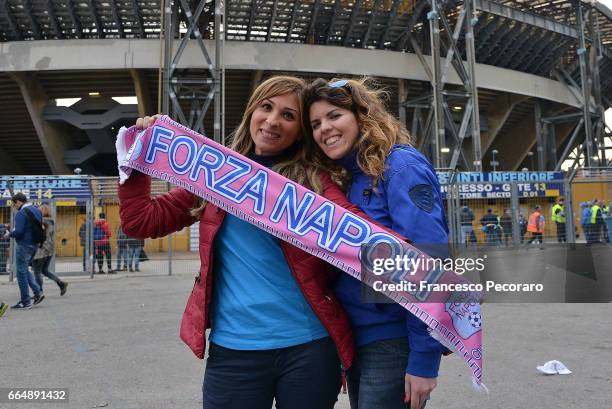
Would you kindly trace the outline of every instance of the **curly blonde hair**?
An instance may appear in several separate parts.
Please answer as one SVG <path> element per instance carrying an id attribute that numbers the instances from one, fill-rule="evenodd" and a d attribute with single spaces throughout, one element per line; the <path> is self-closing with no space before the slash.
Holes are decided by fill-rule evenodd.
<path id="1" fill-rule="evenodd" d="M 303 102 L 302 93 L 307 83 L 301 78 L 291 76 L 274 76 L 261 83 L 252 94 L 248 102 L 240 124 L 230 136 L 230 148 L 238 153 L 246 156 L 254 151 L 255 145 L 250 133 L 250 124 L 253 113 L 261 101 L 281 95 L 294 94 L 298 97 L 299 120 L 302 121 Z M 327 169 L 319 159 L 311 156 L 316 147 L 312 138 L 300 138 L 297 149 L 290 150 L 289 156 L 280 162 L 274 165 L 271 169 L 287 178 L 307 187 L 319 194 L 323 191 L 319 172 Z M 191 212 L 194 217 L 200 217 L 206 204 L 201 198 Z M 301 135 L 304 135 L 304 123 L 300 122 Z"/>
<path id="2" fill-rule="evenodd" d="M 383 98 L 389 97 L 387 92 L 369 85 L 373 81 L 367 77 L 359 80 L 347 79 L 333 79 L 329 82 L 323 79 L 319 78 L 307 86 L 303 93 L 304 103 L 303 111 L 305 130 L 308 139 L 313 140 L 313 131 L 310 123 L 309 110 L 312 104 L 318 101 L 326 101 L 338 107 L 349 110 L 355 114 L 360 132 L 360 136 L 356 143 L 357 153 L 357 164 L 364 173 L 375 178 L 382 178 L 385 168 L 385 161 L 394 144 L 412 144 L 412 138 L 404 126 L 391 114 L 387 110 L 383 102 Z M 324 155 L 318 146 L 316 146 L 317 156 Z M 325 164 L 327 160 L 323 158 L 318 160 Z"/>

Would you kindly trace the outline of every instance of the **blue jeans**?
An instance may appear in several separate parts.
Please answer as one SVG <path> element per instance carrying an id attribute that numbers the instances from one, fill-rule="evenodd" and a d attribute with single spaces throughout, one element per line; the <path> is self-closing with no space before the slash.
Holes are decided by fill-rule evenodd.
<path id="1" fill-rule="evenodd" d="M 120 269 L 122 264 L 122 259 L 123 261 L 123 266 L 126 266 L 127 269 L 128 257 L 128 249 L 127 245 L 121 245 L 123 246 L 118 246 L 117 255 L 116 271 Z"/>
<path id="2" fill-rule="evenodd" d="M 35 245 L 20 245 L 18 244 L 16 248 L 16 275 L 20 292 L 21 302 L 28 305 L 30 302 L 29 288 L 31 288 L 35 296 L 42 294 L 42 290 L 35 281 L 33 274 L 29 271 L 28 267 L 36 252 L 37 248 Z"/>
<path id="3" fill-rule="evenodd" d="M 32 260 L 32 265 L 34 272 L 35 279 L 42 292 L 43 289 L 43 275 L 52 280 L 61 286 L 62 281 L 54 274 L 49 271 L 49 268 L 52 257 L 51 256 Z"/>
<path id="4" fill-rule="evenodd" d="M 405 391 L 405 372 L 408 361 L 409 346 L 407 337 L 372 342 L 357 349 L 353 365 L 348 372 L 347 382 L 349 391 L 349 397 L 351 409 L 408 409 L 410 405 L 404 403 Z"/>
<path id="5" fill-rule="evenodd" d="M 291 347 L 267 350 L 233 350 L 210 343 L 203 385 L 203 409 L 271 409 L 275 399 L 277 409 L 330 409 L 334 407 L 340 388 L 340 362 L 333 341 L 328 337 Z"/>
<path id="6" fill-rule="evenodd" d="M 139 268 L 139 264 L 141 252 L 142 247 L 138 246 L 139 247 L 128 247 L 128 259 L 127 264 L 130 269 L 132 268 L 132 264 L 134 269 L 138 269 Z"/>

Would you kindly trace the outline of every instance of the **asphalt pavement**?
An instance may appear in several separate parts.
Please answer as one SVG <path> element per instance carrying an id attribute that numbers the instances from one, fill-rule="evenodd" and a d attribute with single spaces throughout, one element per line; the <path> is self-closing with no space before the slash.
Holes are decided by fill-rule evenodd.
<path id="1" fill-rule="evenodd" d="M 178 329 L 182 312 L 193 282 L 192 268 L 183 268 L 177 262 L 173 276 L 120 273 L 116 276 L 68 277 L 68 293 L 62 298 L 55 283 L 45 281 L 46 300 L 28 311 L 9 310 L 0 320 L 0 388 L 64 388 L 69 390 L 69 401 L 62 403 L 0 403 L 1 409 L 58 408 L 158 409 L 202 408 L 201 389 L 204 366 L 178 338 Z M 483 307 L 484 337 L 484 380 L 490 395 L 480 395 L 472 391 L 469 373 L 464 363 L 456 356 L 444 357 L 438 384 L 427 407 L 460 409 L 561 408 L 612 409 L 612 304 L 505 304 L 485 303 Z M 573 373 L 569 375 L 544 376 L 536 371 L 536 366 L 553 359 L 561 360 Z M 18 298 L 18 287 L 3 276 L 0 280 L 0 300 L 14 304 Z M 341 394 L 336 408 L 349 409 L 347 396 Z"/>

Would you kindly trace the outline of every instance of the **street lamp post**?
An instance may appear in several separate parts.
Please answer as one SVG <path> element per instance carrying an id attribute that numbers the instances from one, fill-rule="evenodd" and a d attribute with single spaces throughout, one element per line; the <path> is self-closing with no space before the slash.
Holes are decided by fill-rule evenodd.
<path id="1" fill-rule="evenodd" d="M 499 152 L 498 150 L 494 149 L 493 149 L 491 153 L 492 153 L 492 160 L 490 163 L 490 164 L 493 168 L 493 172 L 496 172 L 496 169 L 499 164 L 499 162 L 497 162 L 495 157 Z"/>
<path id="2" fill-rule="evenodd" d="M 537 170 L 535 169 L 534 158 L 534 153 L 531 151 L 530 150 L 527 154 L 530 159 L 531 165 L 531 170 L 533 171 Z"/>

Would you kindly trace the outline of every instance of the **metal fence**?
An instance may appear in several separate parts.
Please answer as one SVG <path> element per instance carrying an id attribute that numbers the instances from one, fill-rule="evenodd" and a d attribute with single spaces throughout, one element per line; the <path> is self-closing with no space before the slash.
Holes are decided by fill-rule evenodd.
<path id="1" fill-rule="evenodd" d="M 0 182 L 0 190 L 3 194 L 0 206 L 0 230 L 6 230 L 14 226 L 15 211 L 10 200 L 13 193 L 23 191 L 34 205 L 46 204 L 50 206 L 55 226 L 55 255 L 51 263 L 50 270 L 61 276 L 88 275 L 93 278 L 101 269 L 104 273 L 122 271 L 144 274 L 172 274 L 177 261 L 181 261 L 180 268 L 186 268 L 195 273 L 198 269 L 198 226 L 191 226 L 162 238 L 139 241 L 124 234 L 120 226 L 117 178 L 111 177 L 72 176 L 66 177 L 43 176 L 34 177 L 1 177 Z M 15 266 L 15 247 L 14 240 L 4 239 L 0 242 L 0 275 L 6 275 L 11 282 L 14 278 Z M 151 195 L 156 196 L 168 192 L 172 187 L 167 182 L 152 180 Z M 105 223 L 110 233 L 108 240 L 99 240 L 100 229 L 95 225 L 102 224 L 100 215 L 104 215 Z M 67 191 L 57 187 L 63 184 L 67 185 L 78 181 L 79 187 Z"/>
<path id="2" fill-rule="evenodd" d="M 476 180 L 481 174 L 458 173 L 448 172 L 448 176 L 441 179 L 441 185 L 446 201 L 446 210 L 449 223 L 450 239 L 456 250 L 473 247 L 513 247 L 537 244 L 567 242 L 567 243 L 586 242 L 586 238 L 579 228 L 579 205 L 590 195 L 589 199 L 598 198 L 608 203 L 612 195 L 612 172 L 610 168 L 586 169 L 568 174 L 557 172 L 526 172 L 522 175 L 513 172 L 515 177 L 522 177 L 526 180 Z M 544 226 L 541 238 L 528 231 L 529 219 L 537 216 L 535 206 L 539 207 L 540 219 Z M 566 218 L 565 224 L 554 222 L 552 215 L 553 207 L 562 196 L 565 200 L 564 211 Z M 501 175 L 509 172 L 497 172 Z"/>
<path id="3" fill-rule="evenodd" d="M 5 229 L 14 225 L 15 211 L 9 199 L 16 190 L 24 192 L 34 204 L 48 204 L 52 210 L 52 217 L 55 221 L 55 256 L 50 268 L 61 275 L 87 275 L 91 277 L 102 268 L 104 272 L 129 269 L 142 274 L 171 274 L 178 268 L 197 273 L 199 264 L 198 255 L 199 232 L 196 224 L 162 238 L 152 239 L 139 243 L 121 233 L 116 177 L 60 176 L 0 177 L 0 237 Z M 612 197 L 612 168 L 581 169 L 544 181 L 537 179 L 529 180 L 532 175 L 525 175 L 526 180 L 495 180 L 496 175 L 490 176 L 493 180 L 478 180 L 483 174 L 460 173 L 440 170 L 438 174 L 444 196 L 451 241 L 456 250 L 484 247 L 514 247 L 531 245 L 533 235 L 527 231 L 527 223 L 537 204 L 540 208 L 544 223 L 543 244 L 562 241 L 551 218 L 552 207 L 560 196 L 565 197 L 566 219 L 565 241 L 569 243 L 586 242 L 584 222 L 581 205 L 594 199 L 603 200 L 608 206 Z M 13 281 L 15 241 L 2 239 L 0 243 L 0 276 L 6 275 Z M 103 214 L 111 234 L 107 244 L 101 246 L 95 236 L 101 213 Z M 172 188 L 167 182 L 152 180 L 151 195 L 156 196 L 167 192 Z M 607 226 L 601 226 L 598 236 L 599 241 L 609 240 L 608 230 L 612 230 L 612 217 L 606 217 Z"/>

